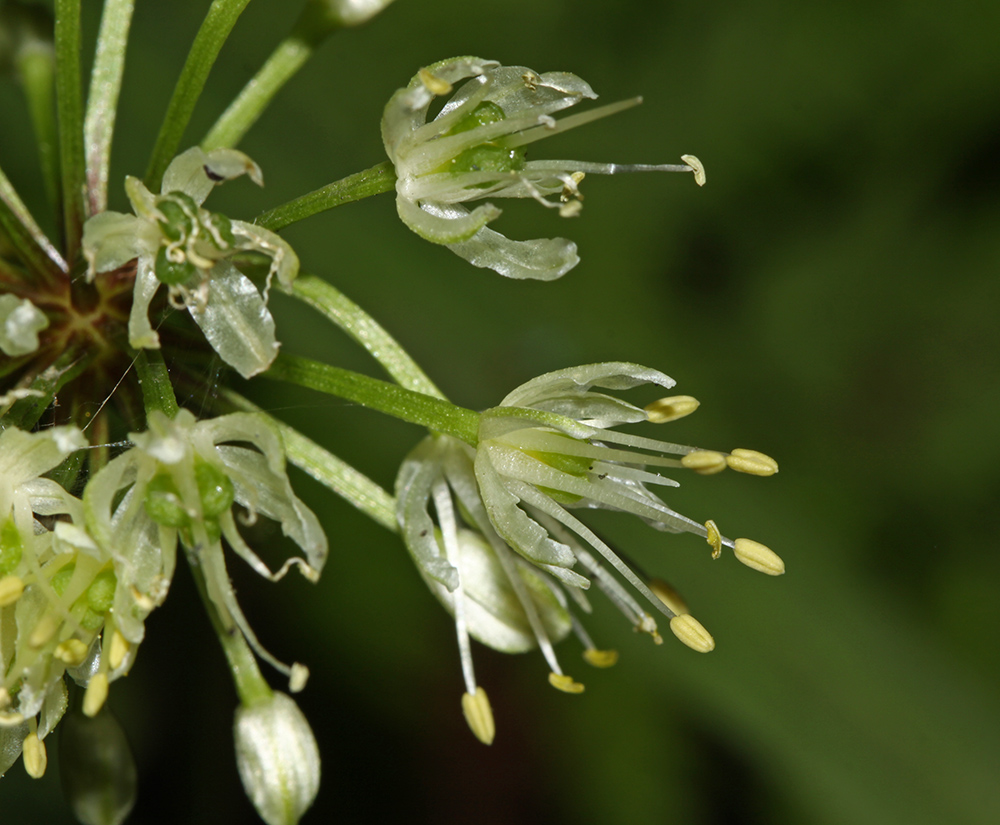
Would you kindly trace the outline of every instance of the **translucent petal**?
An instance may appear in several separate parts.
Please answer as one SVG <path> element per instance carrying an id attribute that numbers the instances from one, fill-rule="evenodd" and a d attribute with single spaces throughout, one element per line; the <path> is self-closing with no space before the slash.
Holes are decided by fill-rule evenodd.
<path id="1" fill-rule="evenodd" d="M 209 342 L 224 361 L 238 371 L 246 379 L 267 369 L 277 355 L 279 346 L 276 340 L 274 321 L 255 285 L 229 262 L 221 261 L 213 268 L 209 282 L 209 296 L 205 307 L 201 311 L 191 306 L 189 310 Z"/>
<path id="2" fill-rule="evenodd" d="M 487 223 L 500 215 L 502 211 L 491 204 L 483 204 L 470 212 L 462 206 L 446 206 L 430 203 L 424 203 L 421 208 L 415 201 L 399 194 L 396 201 L 398 213 L 405 225 L 418 235 L 426 240 L 439 244 L 451 245 L 472 238 L 485 227 Z"/>
<path id="3" fill-rule="evenodd" d="M 47 317 L 28 299 L 21 299 L 13 295 L 0 295 L 0 350 L 12 357 L 28 354 L 36 350 L 39 346 L 38 333 L 49 325 Z"/>
<path id="4" fill-rule="evenodd" d="M 636 364 L 625 362 L 602 362 L 554 371 L 537 377 L 519 386 L 501 401 L 501 406 L 529 407 L 551 399 L 585 394 L 592 386 L 615 390 L 623 390 L 650 383 L 669 389 L 675 385 L 675 381 L 659 371 Z"/>
<path id="5" fill-rule="evenodd" d="M 522 241 L 511 240 L 485 226 L 469 240 L 448 244 L 448 248 L 477 267 L 491 269 L 506 277 L 516 279 L 555 280 L 565 274 L 579 263 L 576 243 L 563 238 L 541 239 Z"/>
<path id="6" fill-rule="evenodd" d="M 102 212 L 89 219 L 84 225 L 82 241 L 83 253 L 88 263 L 88 277 L 92 278 L 97 273 L 110 271 L 118 268 L 141 255 L 153 255 L 158 242 L 155 229 L 141 218 L 116 212 Z"/>
<path id="7" fill-rule="evenodd" d="M 149 320 L 149 307 L 161 283 L 156 277 L 152 267 L 152 259 L 145 256 L 138 261 L 135 283 L 133 289 L 133 301 L 128 322 L 129 344 L 136 349 L 147 348 L 159 348 L 159 335 L 152 327 Z"/>
<path id="8" fill-rule="evenodd" d="M 198 147 L 192 147 L 175 158 L 165 171 L 161 189 L 162 193 L 177 191 L 185 192 L 200 206 L 217 184 L 247 174 L 258 186 L 263 184 L 260 168 L 246 154 L 233 149 L 217 149 L 207 153 Z"/>

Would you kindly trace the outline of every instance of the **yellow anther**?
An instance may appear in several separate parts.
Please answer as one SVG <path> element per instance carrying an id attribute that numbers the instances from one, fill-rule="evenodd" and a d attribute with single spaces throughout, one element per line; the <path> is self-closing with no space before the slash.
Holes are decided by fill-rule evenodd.
<path id="1" fill-rule="evenodd" d="M 712 651 L 715 646 L 714 638 L 691 614 L 680 614 L 670 620 L 670 626 L 672 631 L 679 640 L 695 651 L 705 653 Z"/>
<path id="2" fill-rule="evenodd" d="M 290 670 L 289 685 L 289 689 L 291 693 L 297 693 L 302 691 L 306 685 L 310 674 L 308 667 L 300 663 L 293 663 Z"/>
<path id="3" fill-rule="evenodd" d="M 54 657 L 69 667 L 75 667 L 82 664 L 87 655 L 89 649 L 87 644 L 81 640 L 76 638 L 66 640 L 57 645 L 54 651 Z"/>
<path id="4" fill-rule="evenodd" d="M 583 652 L 583 656 L 588 663 L 594 667 L 603 668 L 611 667 L 617 663 L 618 659 L 618 652 L 615 650 L 608 650 L 588 649 Z"/>
<path id="5" fill-rule="evenodd" d="M 82 709 L 84 714 L 89 717 L 94 717 L 102 708 L 106 700 L 109 688 L 108 683 L 108 678 L 106 673 L 100 672 L 91 677 L 84 694 Z"/>
<path id="6" fill-rule="evenodd" d="M 8 706 L 11 701 L 11 697 L 8 691 L 5 687 L 0 687 L 0 708 L 4 708 Z"/>
<path id="7" fill-rule="evenodd" d="M 463 713 L 471 731 L 483 744 L 491 745 L 495 736 L 495 725 L 491 707 L 486 693 L 482 687 L 477 686 L 475 694 L 464 693 L 462 697 L 462 705 Z"/>
<path id="8" fill-rule="evenodd" d="M 424 86 L 434 95 L 439 96 L 449 94 L 452 90 L 452 84 L 434 75 L 425 68 L 419 70 L 418 75 Z"/>
<path id="9" fill-rule="evenodd" d="M 7 575 L 0 579 L 0 608 L 13 604 L 18 601 L 23 593 L 24 589 L 23 581 L 17 575 Z"/>
<path id="10" fill-rule="evenodd" d="M 584 692 L 584 685 L 574 681 L 568 674 L 559 674 L 552 672 L 549 675 L 549 681 L 552 686 L 561 691 L 573 694 L 578 694 Z"/>
<path id="11" fill-rule="evenodd" d="M 676 615 L 688 613 L 688 606 L 684 600 L 680 595 L 669 583 L 662 579 L 654 578 L 649 583 L 650 590 Z"/>
<path id="12" fill-rule="evenodd" d="M 33 630 L 28 639 L 29 645 L 34 648 L 39 648 L 45 645 L 49 641 L 59 628 L 61 622 L 56 616 L 51 613 L 47 613 L 40 620 Z"/>
<path id="13" fill-rule="evenodd" d="M 707 475 L 718 473 L 725 469 L 727 465 L 726 457 L 721 453 L 715 451 L 699 450 L 684 455 L 681 459 L 682 467 L 693 470 L 698 474 Z"/>
<path id="14" fill-rule="evenodd" d="M 734 449 L 726 459 L 728 466 L 739 472 L 761 476 L 770 476 L 778 472 L 778 464 L 774 459 L 758 451 L 743 449 Z"/>
<path id="15" fill-rule="evenodd" d="M 529 70 L 522 75 L 522 79 L 526 87 L 531 91 L 535 91 L 541 82 L 541 77 L 533 71 Z"/>
<path id="16" fill-rule="evenodd" d="M 694 412 L 699 407 L 700 402 L 692 396 L 682 395 L 662 398 L 649 404 L 645 408 L 649 421 L 656 424 L 665 423 L 680 419 Z"/>
<path id="17" fill-rule="evenodd" d="M 696 156 L 690 155 L 684 155 L 680 158 L 693 170 L 696 184 L 700 186 L 705 186 L 706 178 L 704 167 L 702 163 Z"/>
<path id="18" fill-rule="evenodd" d="M 756 541 L 744 538 L 739 538 L 734 543 L 734 551 L 736 558 L 744 564 L 753 569 L 766 574 L 775 576 L 784 574 L 785 568 L 783 560 L 768 547 Z"/>
<path id="19" fill-rule="evenodd" d="M 721 556 L 722 542 L 722 537 L 714 520 L 709 519 L 704 525 L 707 532 L 706 541 L 713 547 L 712 556 L 713 559 L 717 559 Z"/>
<path id="20" fill-rule="evenodd" d="M 565 202 L 560 205 L 558 210 L 560 217 L 567 218 L 576 217 L 582 212 L 582 202 L 576 198 Z"/>
<path id="21" fill-rule="evenodd" d="M 112 670 L 116 670 L 123 662 L 130 649 L 130 644 L 117 629 L 111 635 L 108 653 L 108 658 L 109 664 Z"/>
<path id="22" fill-rule="evenodd" d="M 25 770 L 31 778 L 37 779 L 42 777 L 45 773 L 47 765 L 47 758 L 46 747 L 34 731 L 25 737 L 22 746 L 22 753 Z"/>

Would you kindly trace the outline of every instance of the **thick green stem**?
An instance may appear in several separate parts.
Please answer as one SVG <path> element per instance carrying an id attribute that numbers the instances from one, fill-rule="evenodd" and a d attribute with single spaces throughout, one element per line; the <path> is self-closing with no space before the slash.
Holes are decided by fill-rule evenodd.
<path id="1" fill-rule="evenodd" d="M 97 214 L 106 208 L 110 152 L 123 71 L 127 41 L 135 0 L 106 0 L 103 12 L 91 80 L 84 125 L 89 215 Z"/>
<path id="2" fill-rule="evenodd" d="M 292 285 L 291 294 L 319 311 L 367 350 L 383 367 L 390 376 L 405 388 L 444 399 L 445 397 L 404 349 L 378 322 L 329 283 L 315 276 L 301 274 Z"/>
<path id="3" fill-rule="evenodd" d="M 311 216 L 343 204 L 359 200 L 393 190 L 397 179 L 391 162 L 386 161 L 370 168 L 337 181 L 259 215 L 254 221 L 255 224 L 274 231 Z"/>
<path id="4" fill-rule="evenodd" d="M 80 55 L 81 49 L 80 14 L 80 0 L 56 0 L 55 7 L 56 87 L 62 192 L 64 242 L 66 259 L 71 265 L 78 251 L 85 213 L 84 206 L 85 169 L 83 139 L 83 110 Z"/>
<path id="5" fill-rule="evenodd" d="M 344 369 L 290 355 L 280 354 L 272 366 L 263 376 L 307 387 L 358 403 L 408 422 L 421 425 L 433 431 L 454 436 L 473 446 L 477 445 L 479 414 L 471 410 L 456 406 L 435 397 L 412 391 L 396 385 Z"/>
<path id="6" fill-rule="evenodd" d="M 157 350 L 142 349 L 137 353 L 135 364 L 141 388 L 146 415 L 155 410 L 159 410 L 170 418 L 174 418 L 179 410 L 171 380 L 161 353 Z"/>
<path id="7" fill-rule="evenodd" d="M 277 93 L 305 63 L 313 52 L 313 46 L 297 36 L 290 36 L 281 42 L 263 66 L 249 82 L 212 127 L 200 145 L 206 151 L 218 148 L 235 147 L 260 116 Z"/>
<path id="8" fill-rule="evenodd" d="M 241 13 L 248 4 L 250 0 L 214 0 L 195 39 L 175 88 L 156 142 L 145 178 L 146 186 L 153 191 L 159 190 L 163 174 L 170 162 L 177 153 L 182 138 L 209 74 L 222 47 Z"/>

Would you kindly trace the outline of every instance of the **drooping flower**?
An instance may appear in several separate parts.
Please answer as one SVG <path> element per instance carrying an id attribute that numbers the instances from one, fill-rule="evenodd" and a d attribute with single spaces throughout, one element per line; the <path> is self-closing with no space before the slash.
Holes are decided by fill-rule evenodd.
<path id="1" fill-rule="evenodd" d="M 232 629 L 241 632 L 259 656 L 287 675 L 296 690 L 304 672 L 301 666 L 286 667 L 259 644 L 239 606 L 226 569 L 221 538 L 260 575 L 276 582 L 294 565 L 311 581 L 316 581 L 327 557 L 327 540 L 314 514 L 294 495 L 286 474 L 284 453 L 278 434 L 259 416 L 242 412 L 200 421 L 183 408 L 172 420 L 158 411 L 149 415 L 147 432 L 130 434 L 134 447 L 111 461 L 87 484 L 84 499 L 88 528 L 99 544 L 109 549 L 130 589 L 137 594 L 130 612 L 115 612 L 125 641 L 136 645 L 142 638 L 142 623 L 135 610 L 149 610 L 164 599 L 173 572 L 178 539 L 197 559 L 205 575 L 209 597 Z M 277 572 L 272 572 L 240 535 L 236 519 L 252 524 L 259 514 L 274 520 L 306 555 L 289 557 Z M 233 512 L 238 504 L 246 513 Z"/>
<path id="2" fill-rule="evenodd" d="M 684 165 L 630 165 L 557 160 L 527 161 L 524 148 L 531 143 L 638 104 L 640 99 L 626 100 L 556 121 L 552 114 L 597 96 L 585 81 L 566 72 L 537 73 L 523 66 L 508 66 L 474 57 L 459 57 L 424 67 L 406 87 L 397 91 L 386 106 L 382 123 L 383 143 L 397 173 L 397 208 L 402 221 L 422 238 L 446 246 L 478 267 L 490 268 L 508 277 L 550 280 L 562 276 L 579 262 L 574 242 L 561 238 L 513 241 L 487 227 L 501 212 L 490 202 L 470 210 L 462 204 L 492 197 L 529 197 L 567 217 L 578 214 L 582 205 L 579 185 L 586 173 L 609 174 L 637 171 L 693 171 L 700 186 L 704 181 L 704 170 L 695 156 L 683 155 Z M 434 118 L 428 122 L 429 108 L 437 96 L 449 95 L 461 80 L 466 80 Z"/>
<path id="3" fill-rule="evenodd" d="M 622 390 L 649 383 L 668 389 L 675 383 L 663 373 L 633 364 L 607 363 L 573 368 L 544 375 L 517 388 L 496 407 L 481 414 L 477 448 L 448 436 L 432 435 L 405 459 L 397 480 L 398 517 L 404 541 L 427 583 L 455 619 L 466 687 L 463 705 L 471 728 L 484 742 L 492 739 L 493 722 L 484 691 L 474 681 L 469 636 L 497 650 L 514 653 L 539 646 L 551 668 L 550 682 L 562 691 L 578 692 L 584 688 L 561 670 L 552 647 L 572 630 L 583 643 L 585 659 L 595 667 L 614 664 L 615 652 L 596 649 L 573 610 L 591 611 L 585 592 L 594 583 L 637 629 L 661 641 L 654 617 L 620 581 L 621 577 L 670 622 L 671 631 L 694 651 L 709 652 L 715 641 L 665 582 L 644 580 L 607 544 L 569 510 L 573 508 L 605 508 L 633 513 L 657 528 L 671 532 L 691 532 L 706 538 L 716 558 L 724 545 L 749 567 L 777 576 L 785 570 L 780 558 L 764 545 L 747 539 L 723 538 L 713 521 L 700 524 L 671 509 L 647 487 L 677 485 L 654 470 L 664 467 L 687 468 L 706 474 L 728 467 L 764 477 L 777 472 L 776 462 L 760 453 L 740 449 L 726 455 L 612 431 L 619 424 L 672 421 L 695 410 L 697 402 L 686 395 L 662 399 L 643 409 L 591 388 Z"/>
<path id="4" fill-rule="evenodd" d="M 136 275 L 128 331 L 130 345 L 137 348 L 159 348 L 159 336 L 149 321 L 150 304 L 162 285 L 166 285 L 172 305 L 187 309 L 220 357 L 247 378 L 268 368 L 278 351 L 273 319 L 267 307 L 268 290 L 274 276 L 287 287 L 298 274 L 298 259 L 291 247 L 274 232 L 203 209 L 201 205 L 217 184 L 247 174 L 256 184 L 263 184 L 259 167 L 243 153 L 229 149 L 219 149 L 206 153 L 196 146 L 175 158 L 165 172 L 160 195 L 153 195 L 138 178 L 128 176 L 125 187 L 135 215 L 106 211 L 90 218 L 84 226 L 83 250 L 88 263 L 88 277 L 119 268 L 136 259 Z M 228 258 L 243 252 L 259 252 L 272 260 L 263 294 Z"/>

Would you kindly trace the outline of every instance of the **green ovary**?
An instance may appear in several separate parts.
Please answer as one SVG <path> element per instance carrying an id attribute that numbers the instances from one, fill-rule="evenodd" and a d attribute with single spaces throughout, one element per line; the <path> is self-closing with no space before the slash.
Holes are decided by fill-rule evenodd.
<path id="1" fill-rule="evenodd" d="M 433 171 L 440 173 L 462 174 L 476 172 L 491 172 L 502 174 L 516 172 L 523 168 L 525 161 L 525 150 L 521 147 L 513 149 L 508 148 L 499 141 L 488 141 L 462 151 L 441 167 Z M 487 101 L 478 106 L 443 136 L 454 135 L 504 120 L 506 116 L 501 107 L 494 103 Z M 490 184 L 478 184 L 475 188 L 486 187 Z"/>

